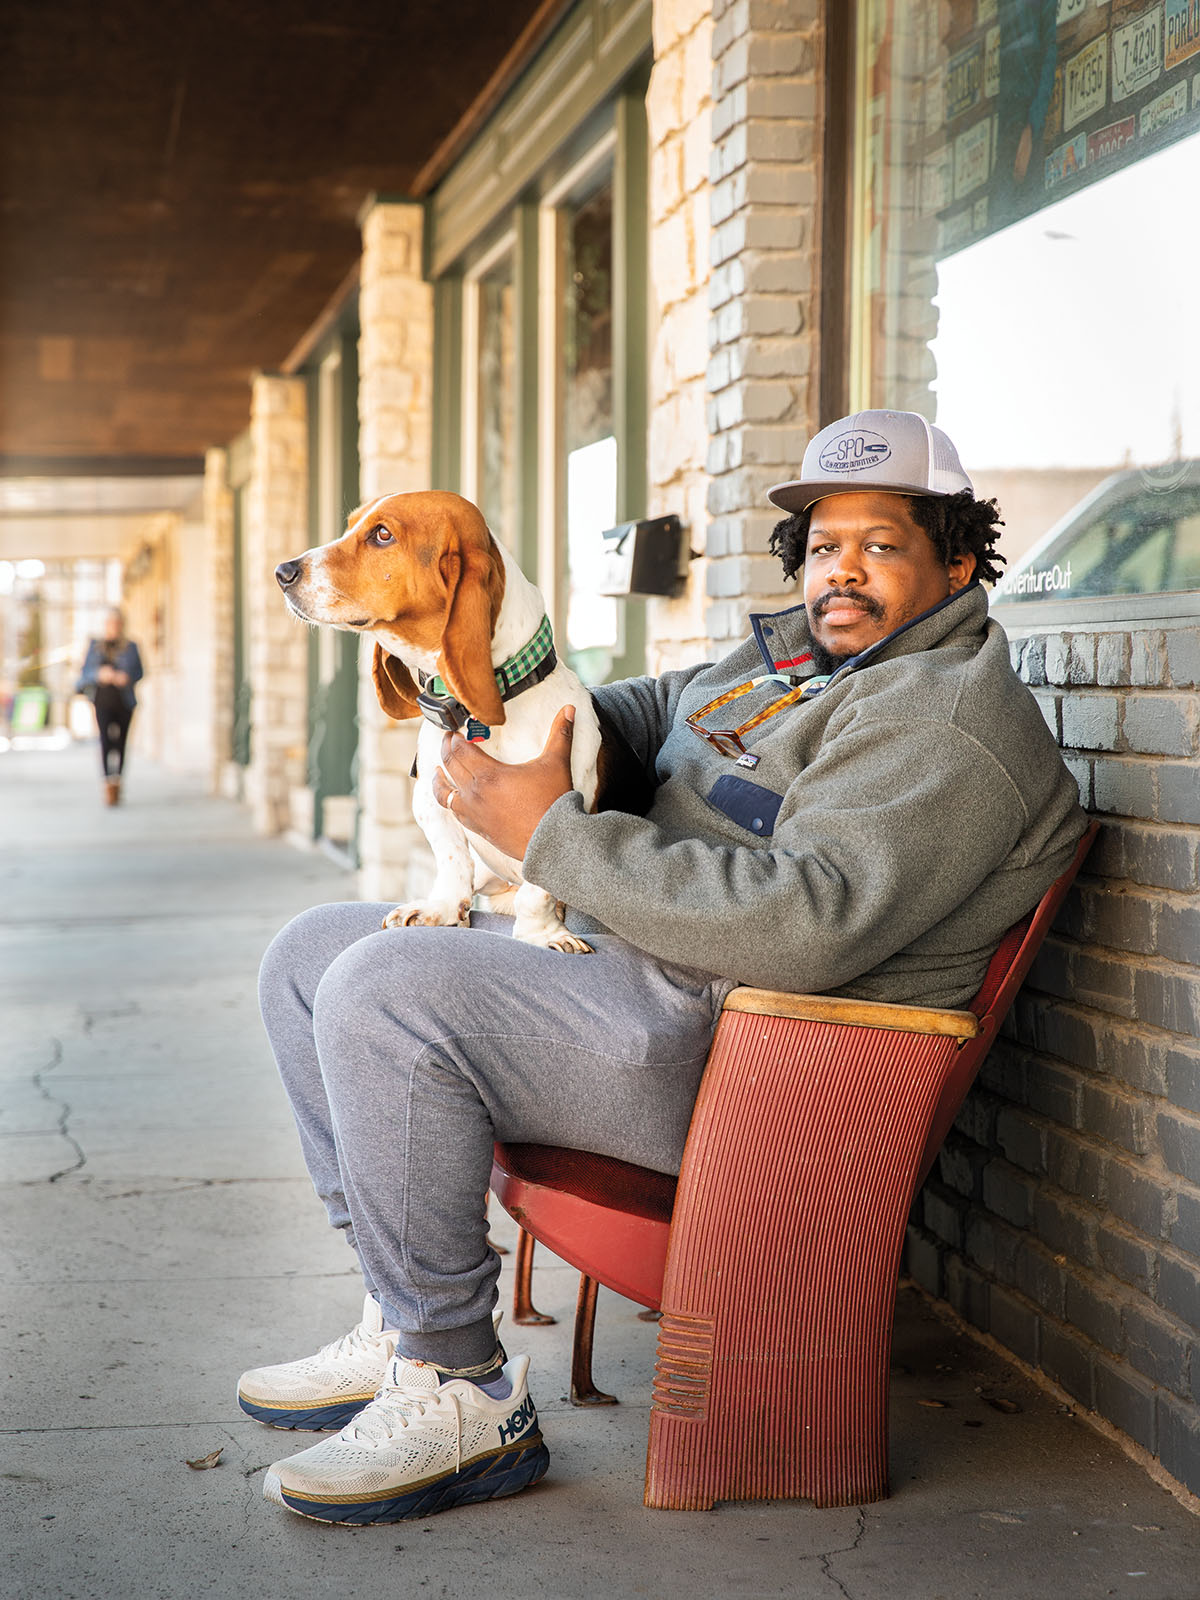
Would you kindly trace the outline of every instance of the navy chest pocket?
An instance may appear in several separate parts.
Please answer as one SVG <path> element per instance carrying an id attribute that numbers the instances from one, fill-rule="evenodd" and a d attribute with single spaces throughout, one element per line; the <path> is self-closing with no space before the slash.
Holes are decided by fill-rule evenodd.
<path id="1" fill-rule="evenodd" d="M 741 826 L 758 836 L 769 836 L 773 831 L 783 797 L 773 791 L 731 774 L 725 774 L 718 778 L 708 794 L 709 803 Z"/>

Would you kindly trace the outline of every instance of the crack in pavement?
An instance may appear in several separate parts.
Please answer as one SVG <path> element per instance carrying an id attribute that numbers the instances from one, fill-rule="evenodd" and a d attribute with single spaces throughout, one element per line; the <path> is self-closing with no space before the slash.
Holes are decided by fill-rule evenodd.
<path id="1" fill-rule="evenodd" d="M 51 1060 L 31 1075 L 31 1081 L 41 1096 L 53 1107 L 59 1108 L 56 1126 L 59 1134 L 75 1153 L 76 1158 L 74 1162 L 53 1173 L 47 1179 L 31 1180 L 36 1183 L 46 1182 L 53 1184 L 63 1177 L 80 1170 L 86 1163 L 87 1158 L 82 1148 L 70 1132 L 69 1121 L 71 1110 L 70 1104 L 50 1092 L 42 1080 L 44 1075 L 62 1064 L 63 1048 L 60 1040 L 54 1037 L 51 1041 L 53 1053 Z"/>
<path id="2" fill-rule="evenodd" d="M 842 1582 L 832 1571 L 829 1564 L 830 1558 L 840 1554 L 851 1553 L 858 1550 L 865 1534 L 867 1522 L 865 1509 L 859 1506 L 856 1510 L 857 1530 L 854 1540 L 849 1546 L 841 1547 L 822 1553 L 818 1558 L 822 1575 L 832 1583 L 844 1600 L 854 1600 Z"/>

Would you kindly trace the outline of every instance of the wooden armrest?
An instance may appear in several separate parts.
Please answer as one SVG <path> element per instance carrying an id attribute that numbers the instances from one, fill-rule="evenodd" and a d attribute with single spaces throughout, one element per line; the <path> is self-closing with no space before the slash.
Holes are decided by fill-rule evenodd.
<path id="1" fill-rule="evenodd" d="M 800 995 L 740 986 L 727 996 L 722 1009 L 756 1014 L 967 1039 L 977 1037 L 981 1023 L 973 1012 L 881 1003 L 828 995 Z"/>

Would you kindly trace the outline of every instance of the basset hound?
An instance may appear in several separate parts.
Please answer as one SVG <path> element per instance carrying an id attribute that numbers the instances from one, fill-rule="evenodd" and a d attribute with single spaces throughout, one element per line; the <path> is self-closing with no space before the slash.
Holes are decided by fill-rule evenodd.
<path id="1" fill-rule="evenodd" d="M 473 892 L 487 896 L 490 909 L 514 914 L 514 937 L 558 951 L 588 954 L 591 946 L 565 928 L 562 903 L 522 877 L 521 864 L 464 829 L 453 814 L 437 803 L 432 786 L 445 730 L 458 729 L 469 738 L 486 738 L 489 755 L 516 764 L 539 756 L 558 710 L 569 702 L 575 709 L 571 762 L 573 782 L 590 810 L 596 804 L 601 732 L 592 698 L 575 673 L 557 658 L 543 597 L 491 534 L 479 509 L 456 493 L 425 491 L 384 496 L 352 511 L 345 536 L 277 566 L 276 575 L 289 609 L 303 621 L 368 635 L 374 640 L 373 678 L 380 703 L 392 719 L 425 718 L 418 737 L 413 813 L 433 852 L 437 871 L 428 897 L 395 907 L 384 920 L 384 928 L 413 925 L 466 926 Z"/>

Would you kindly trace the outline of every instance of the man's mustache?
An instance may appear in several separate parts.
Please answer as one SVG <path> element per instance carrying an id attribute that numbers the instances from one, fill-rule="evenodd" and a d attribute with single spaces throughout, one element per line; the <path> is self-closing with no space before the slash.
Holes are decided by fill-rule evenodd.
<path id="1" fill-rule="evenodd" d="M 812 614 L 817 617 L 822 616 L 836 600 L 847 601 L 862 609 L 864 614 L 880 621 L 884 616 L 884 607 L 878 600 L 853 590 L 841 589 L 830 589 L 823 592 L 813 604 L 811 608 Z"/>

